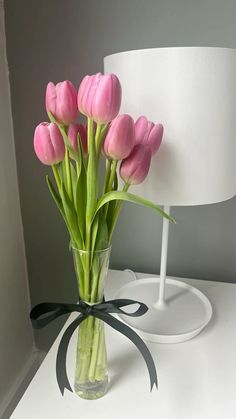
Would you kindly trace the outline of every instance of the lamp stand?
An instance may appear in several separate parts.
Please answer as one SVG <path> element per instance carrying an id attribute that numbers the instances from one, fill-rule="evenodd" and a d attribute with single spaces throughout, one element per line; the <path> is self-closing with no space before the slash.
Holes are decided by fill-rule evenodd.
<path id="1" fill-rule="evenodd" d="M 119 289 L 116 298 L 131 298 L 145 303 L 149 309 L 145 315 L 139 318 L 127 317 L 120 315 L 121 319 L 125 322 L 140 334 L 142 338 L 150 342 L 163 343 L 176 343 L 188 340 L 199 334 L 202 329 L 207 325 L 211 318 L 212 314 L 212 307 L 210 302 L 206 296 L 196 288 L 176 278 L 171 278 L 166 276 L 168 246 L 169 222 L 166 218 L 163 218 L 161 257 L 160 276 L 140 279 L 131 282 Z M 164 206 L 164 211 L 170 215 L 170 206 Z"/>
<path id="2" fill-rule="evenodd" d="M 165 218 L 163 218 L 162 240 L 161 253 L 160 275 L 159 288 L 159 296 L 157 302 L 153 305 L 158 309 L 165 309 L 167 306 L 165 299 L 165 289 L 166 281 L 167 259 L 168 247 L 169 225 L 169 220 Z M 169 216 L 170 214 L 170 206 L 164 206 L 164 210 Z"/>

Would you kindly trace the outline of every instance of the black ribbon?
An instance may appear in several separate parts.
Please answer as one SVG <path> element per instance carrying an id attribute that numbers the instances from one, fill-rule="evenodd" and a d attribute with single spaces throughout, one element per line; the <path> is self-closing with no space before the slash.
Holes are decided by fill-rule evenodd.
<path id="1" fill-rule="evenodd" d="M 116 299 L 96 304 L 90 305 L 81 300 L 78 304 L 54 303 L 42 303 L 35 306 L 30 313 L 32 324 L 35 329 L 39 329 L 44 327 L 60 316 L 66 314 L 74 312 L 80 313 L 78 317 L 68 326 L 63 335 L 58 348 L 56 363 L 56 374 L 59 387 L 62 394 L 63 395 L 65 387 L 72 392 L 72 390 L 67 376 L 66 367 L 66 358 L 68 346 L 72 335 L 78 326 L 89 316 L 93 316 L 103 321 L 116 330 L 130 339 L 135 345 L 141 353 L 146 363 L 149 372 L 151 391 L 155 383 L 157 388 L 157 376 L 154 362 L 150 352 L 143 341 L 135 331 L 121 321 L 112 316 L 110 313 L 118 313 L 133 317 L 141 316 L 147 312 L 148 308 L 144 303 L 128 299 Z M 128 313 L 120 308 L 122 307 L 132 305 L 133 304 L 139 304 L 138 310 Z"/>

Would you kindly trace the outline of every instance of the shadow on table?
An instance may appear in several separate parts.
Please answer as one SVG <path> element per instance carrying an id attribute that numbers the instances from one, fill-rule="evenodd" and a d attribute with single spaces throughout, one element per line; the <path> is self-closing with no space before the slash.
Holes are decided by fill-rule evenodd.
<path id="1" fill-rule="evenodd" d="M 110 379 L 110 390 L 115 385 L 121 380 L 122 380 L 126 377 L 125 376 L 129 374 L 129 370 L 132 369 L 132 365 L 136 362 L 136 356 L 135 352 L 131 351 L 132 352 L 127 352 L 123 354 L 121 354 L 117 357 L 110 360 L 109 361 Z"/>

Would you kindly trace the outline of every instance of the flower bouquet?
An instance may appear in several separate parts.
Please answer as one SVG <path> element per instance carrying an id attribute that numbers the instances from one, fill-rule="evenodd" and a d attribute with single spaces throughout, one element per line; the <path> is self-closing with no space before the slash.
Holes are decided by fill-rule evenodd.
<path id="1" fill-rule="evenodd" d="M 78 284 L 80 307 L 84 307 L 84 320 L 79 327 L 74 391 L 82 397 L 92 399 L 100 397 L 106 392 L 108 383 L 107 360 L 104 333 L 104 322 L 100 315 L 90 315 L 89 307 L 104 309 L 103 298 L 104 285 L 109 262 L 112 236 L 120 213 L 123 201 L 144 205 L 173 221 L 174 220 L 153 203 L 128 192 L 131 185 L 141 183 L 148 174 L 152 155 L 158 151 L 163 137 L 163 126 L 149 121 L 145 116 L 140 116 L 135 123 L 129 114 L 118 115 L 121 103 L 121 85 L 115 74 L 102 75 L 102 73 L 84 77 L 77 92 L 70 80 L 56 84 L 48 83 L 46 91 L 46 108 L 50 121 L 41 123 L 36 127 L 34 137 L 34 149 L 41 163 L 51 166 L 54 179 L 46 178 L 49 190 L 58 208 L 68 230 Z M 106 159 L 106 170 L 104 179 L 99 179 L 98 170 L 101 157 Z M 88 118 L 86 123 L 75 123 L 79 112 Z M 123 188 L 119 190 L 118 171 L 123 182 Z"/>

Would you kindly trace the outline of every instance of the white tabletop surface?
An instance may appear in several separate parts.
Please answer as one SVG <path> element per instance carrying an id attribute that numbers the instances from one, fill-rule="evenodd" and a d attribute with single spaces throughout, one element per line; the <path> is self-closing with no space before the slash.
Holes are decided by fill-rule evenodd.
<path id="1" fill-rule="evenodd" d="M 12 415 L 10 419 L 73 419 L 78 418 L 95 419 L 144 419 L 148 418 L 169 419 L 236 419 L 236 285 L 219 282 L 212 282 L 200 280 L 187 280 L 190 284 L 195 286 L 205 293 L 212 303 L 214 312 L 211 322 L 197 337 L 184 343 L 172 344 L 147 344 L 156 363 L 159 382 L 159 389 L 150 393 L 148 373 L 143 359 L 133 344 L 126 338 L 119 333 L 106 326 L 106 336 L 110 377 L 110 386 L 107 394 L 102 398 L 95 401 L 82 400 L 77 395 L 66 390 L 62 398 L 57 384 L 55 372 L 56 353 L 62 330 Z M 131 279 L 130 274 L 118 271 L 109 271 L 106 293 L 106 298 L 112 298 L 116 289 Z M 75 360 L 75 348 L 77 336 L 76 332 L 71 340 L 68 352 L 67 365 L 68 376 L 73 387 L 73 380 Z M 67 325 L 77 315 L 73 315 L 68 320 Z"/>

